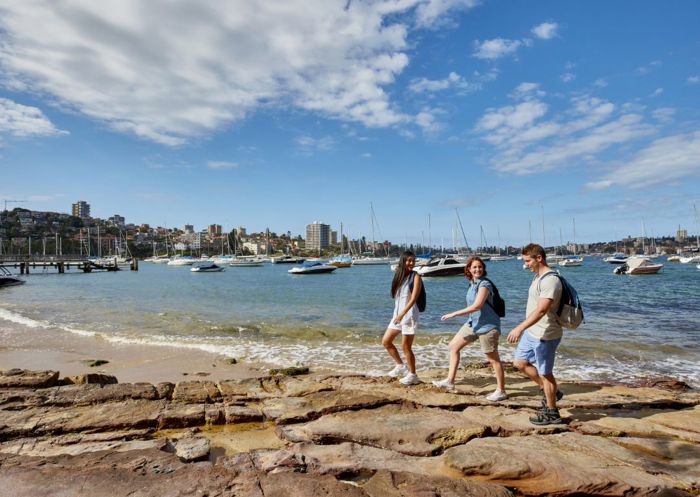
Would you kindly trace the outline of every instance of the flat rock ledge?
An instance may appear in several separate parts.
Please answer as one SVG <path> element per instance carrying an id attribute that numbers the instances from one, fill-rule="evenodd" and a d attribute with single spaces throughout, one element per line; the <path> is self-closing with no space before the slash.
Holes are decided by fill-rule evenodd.
<path id="1" fill-rule="evenodd" d="M 508 400 L 495 404 L 483 398 L 494 388 L 489 373 L 475 368 L 462 373 L 455 392 L 439 391 L 427 383 L 405 388 L 393 379 L 311 372 L 300 376 L 269 376 L 240 380 L 121 384 L 113 377 L 90 374 L 60 379 L 59 371 L 0 370 L 0 488 L 12 489 L 12 496 L 178 496 L 182 495 L 283 497 L 347 496 L 352 497 L 502 496 L 519 495 L 679 496 L 700 494 L 700 391 L 669 387 L 674 382 L 650 380 L 636 385 L 561 382 L 565 396 L 559 407 L 566 424 L 538 427 L 528 422 L 541 402 L 536 388 L 518 374 L 508 373 Z M 438 371 L 423 375 L 425 380 L 441 377 Z"/>

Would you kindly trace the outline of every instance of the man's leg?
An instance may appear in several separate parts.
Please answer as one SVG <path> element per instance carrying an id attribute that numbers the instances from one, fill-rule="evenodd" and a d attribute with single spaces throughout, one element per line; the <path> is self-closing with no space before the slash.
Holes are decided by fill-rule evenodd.
<path id="1" fill-rule="evenodd" d="M 549 374 L 541 375 L 542 387 L 544 391 L 546 402 L 547 407 L 551 409 L 556 408 L 556 400 L 557 384 L 553 374 L 551 373 Z"/>

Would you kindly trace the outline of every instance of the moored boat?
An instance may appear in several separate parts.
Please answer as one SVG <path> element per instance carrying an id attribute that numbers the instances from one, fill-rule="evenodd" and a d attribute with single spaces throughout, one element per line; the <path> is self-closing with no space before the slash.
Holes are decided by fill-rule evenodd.
<path id="1" fill-rule="evenodd" d="M 612 254 L 612 255 L 603 259 L 603 261 L 612 264 L 623 264 L 627 262 L 628 258 L 626 255 L 618 253 L 614 254 Z"/>
<path id="2" fill-rule="evenodd" d="M 423 277 L 453 276 L 463 274 L 466 263 L 462 262 L 450 257 L 446 257 L 442 258 L 437 258 L 432 260 L 426 265 L 414 268 L 414 271 Z"/>
<path id="3" fill-rule="evenodd" d="M 224 268 L 212 262 L 210 263 L 206 263 L 195 266 L 190 269 L 191 272 L 219 272 L 224 271 Z"/>
<path id="4" fill-rule="evenodd" d="M 627 261 L 622 265 L 614 269 L 614 273 L 617 274 L 640 275 L 655 274 L 659 272 L 663 266 L 663 264 L 655 263 L 648 258 L 634 256 L 636 257 L 629 257 Z"/>
<path id="5" fill-rule="evenodd" d="M 564 267 L 571 267 L 582 266 L 583 264 L 583 258 L 581 257 L 571 256 L 573 257 L 568 257 L 558 262 L 558 265 Z"/>
<path id="6" fill-rule="evenodd" d="M 335 266 L 330 264 L 326 264 L 319 262 L 313 262 L 309 263 L 304 263 L 303 265 L 292 268 L 287 273 L 294 274 L 310 274 L 329 273 L 336 270 L 338 268 Z"/>
<path id="7" fill-rule="evenodd" d="M 15 286 L 20 285 L 25 283 L 25 281 L 13 275 L 6 267 L 0 266 L 0 288 L 4 287 Z"/>
<path id="8" fill-rule="evenodd" d="M 306 258 L 284 255 L 286 256 L 274 257 L 270 259 L 273 264 L 299 264 L 304 262 Z"/>

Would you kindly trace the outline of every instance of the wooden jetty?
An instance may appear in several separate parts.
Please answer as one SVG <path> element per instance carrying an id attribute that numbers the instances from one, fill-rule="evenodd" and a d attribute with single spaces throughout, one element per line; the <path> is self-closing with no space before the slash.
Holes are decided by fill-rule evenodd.
<path id="1" fill-rule="evenodd" d="M 59 274 L 64 274 L 66 270 L 75 269 L 79 270 L 85 273 L 89 273 L 93 271 L 118 271 L 120 269 L 117 259 L 103 258 L 98 261 L 93 260 L 81 255 L 35 255 L 31 256 L 27 255 L 0 255 L 0 266 L 8 268 L 18 268 L 21 275 L 30 274 L 30 267 L 32 270 L 41 269 L 51 269 L 55 268 Z M 130 270 L 138 270 L 138 260 L 134 258 L 129 264 Z"/>

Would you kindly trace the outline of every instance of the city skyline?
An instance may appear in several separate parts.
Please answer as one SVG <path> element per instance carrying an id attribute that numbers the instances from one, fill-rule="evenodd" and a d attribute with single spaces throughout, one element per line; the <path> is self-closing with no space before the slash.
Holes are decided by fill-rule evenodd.
<path id="1" fill-rule="evenodd" d="M 173 227 L 188 224 L 303 234 L 307 225 L 318 219 L 354 238 L 372 238 L 371 204 L 376 214 L 375 238 L 401 243 L 463 244 L 455 210 L 459 211 L 468 244 L 479 246 L 482 228 L 488 244 L 520 246 L 529 241 L 571 241 L 574 218 L 578 243 L 645 235 L 673 235 L 680 226 L 692 234 L 698 232 L 694 204 L 700 203 L 700 38 L 695 27 L 700 5 L 686 0 L 667 6 L 648 1 L 593 5 L 586 2 L 542 2 L 532 5 L 477 0 L 325 1 L 267 4 L 232 1 L 211 5 L 183 2 L 122 2 L 24 3 L 0 6 L 0 169 L 3 174 L 0 201 L 27 200 L 6 206 L 69 213 L 71 204 L 82 199 L 92 206 L 92 216 L 106 219 L 118 212 L 130 222 Z"/>

